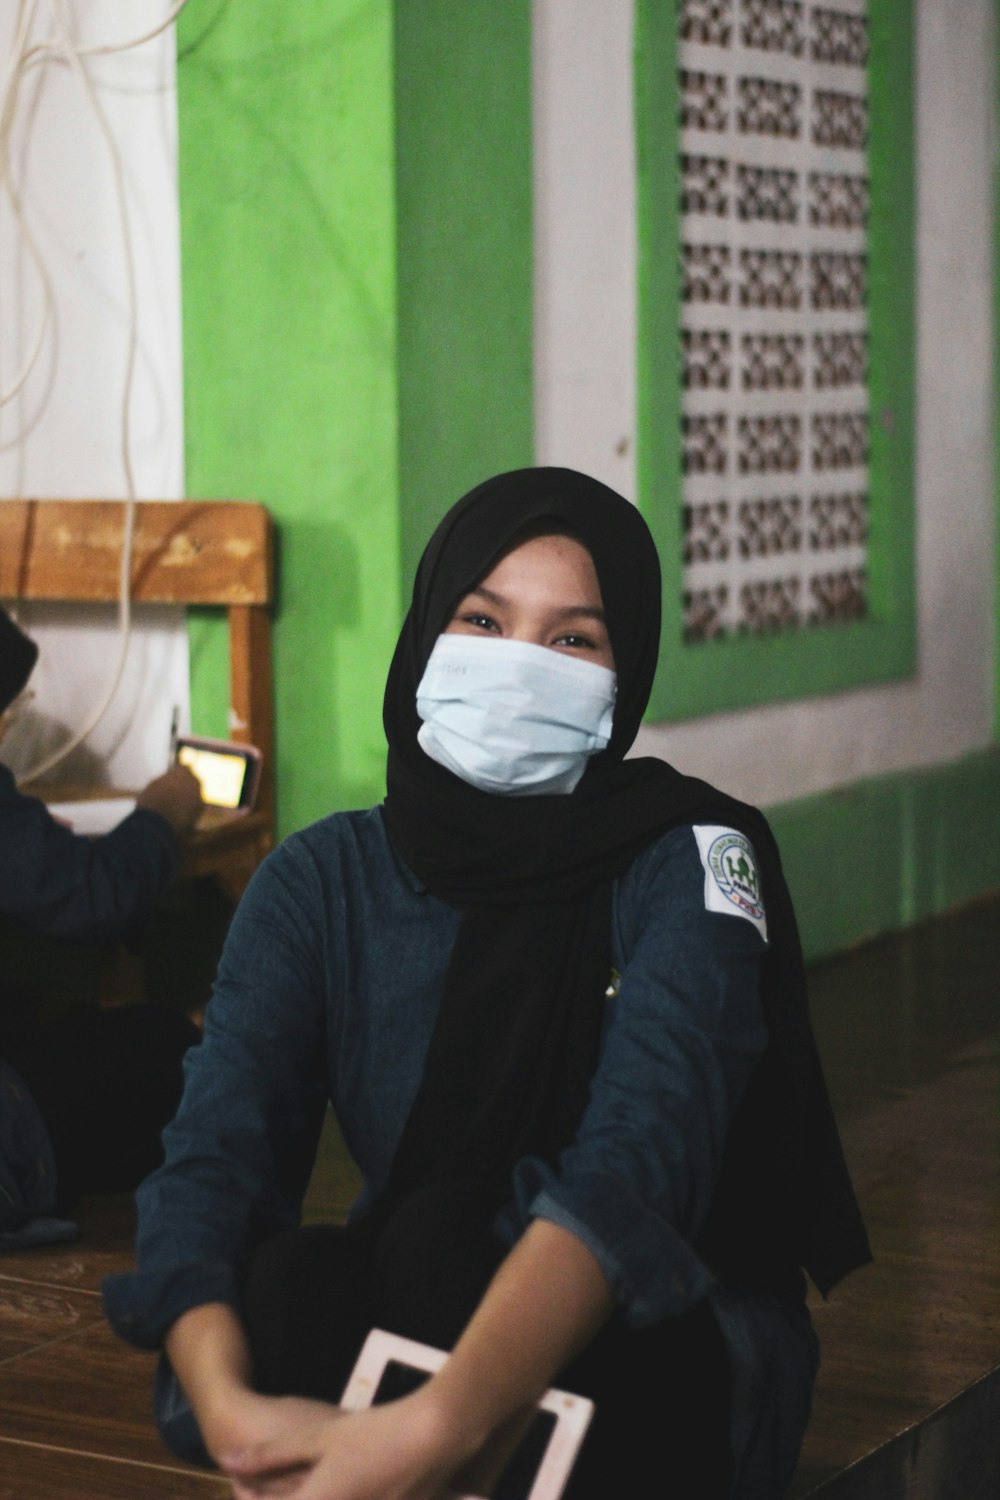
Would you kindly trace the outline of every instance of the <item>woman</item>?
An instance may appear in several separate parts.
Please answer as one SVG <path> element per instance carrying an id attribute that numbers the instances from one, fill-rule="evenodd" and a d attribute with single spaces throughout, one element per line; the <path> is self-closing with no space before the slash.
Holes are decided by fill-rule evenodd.
<path id="1" fill-rule="evenodd" d="M 290 1494 L 305 1500 L 431 1500 L 490 1432 L 554 1381 L 595 1398 L 598 1411 L 567 1494 L 605 1497 L 622 1470 L 656 1475 L 650 1493 L 777 1495 L 791 1473 L 808 1410 L 815 1355 L 800 1266 L 825 1290 L 869 1254 L 809 1034 L 795 926 L 772 839 L 760 815 L 657 761 L 622 761 L 638 727 L 657 661 L 660 584 L 654 545 L 636 510 L 601 484 L 569 470 L 539 469 L 503 474 L 472 491 L 445 517 L 425 551 L 387 683 L 388 795 L 383 808 L 331 817 L 287 841 L 258 874 L 236 917 L 179 1117 L 166 1135 L 167 1163 L 140 1191 L 139 1271 L 107 1287 L 109 1314 L 123 1336 L 167 1351 L 160 1384 L 161 1430 L 179 1451 L 194 1453 L 189 1402 L 208 1453 L 233 1480 L 235 1495 Z M 333 1405 L 371 1324 L 455 1349 L 442 1371 L 412 1396 L 348 1417 Z M 349 1230 L 294 1229 L 328 1096 L 367 1184 Z"/>

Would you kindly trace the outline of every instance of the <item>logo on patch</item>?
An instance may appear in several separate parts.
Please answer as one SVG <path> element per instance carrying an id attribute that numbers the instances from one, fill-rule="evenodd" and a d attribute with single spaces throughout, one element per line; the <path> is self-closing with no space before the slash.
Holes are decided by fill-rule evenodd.
<path id="1" fill-rule="evenodd" d="M 752 847 L 746 838 L 734 831 L 728 830 L 713 841 L 708 852 L 708 864 L 720 892 L 730 901 L 754 921 L 762 921 L 765 915 L 761 899 L 759 881 Z"/>

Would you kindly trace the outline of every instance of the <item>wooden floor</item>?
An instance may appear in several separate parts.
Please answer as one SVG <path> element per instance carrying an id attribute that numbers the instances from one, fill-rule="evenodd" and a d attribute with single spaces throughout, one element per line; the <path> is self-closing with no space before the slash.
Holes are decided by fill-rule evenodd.
<path id="1" fill-rule="evenodd" d="M 826 1500 L 967 1500 L 1000 1494 L 1000 1481 L 980 1487 L 958 1473 L 984 1474 L 975 1443 L 998 1428 L 1000 1382 L 982 1378 L 1000 1364 L 1000 962 L 999 896 L 893 939 L 880 941 L 814 970 L 811 984 L 817 1033 L 875 1250 L 877 1262 L 813 1307 L 825 1349 L 813 1420 L 792 1494 L 797 1498 L 821 1489 Z M 172 1461 L 154 1433 L 149 1402 L 153 1359 L 119 1345 L 102 1320 L 97 1290 L 103 1274 L 128 1266 L 132 1229 L 130 1205 L 106 1198 L 84 1205 L 79 1244 L 0 1257 L 0 1500 L 206 1500 L 229 1493 L 225 1482 Z M 326 1134 L 306 1213 L 310 1219 L 340 1217 L 352 1195 L 351 1177 L 332 1132 Z M 864 1458 L 895 1437 L 895 1446 Z"/>
<path id="2" fill-rule="evenodd" d="M 75 1244 L 0 1256 L 0 1500 L 210 1500 L 231 1494 L 228 1484 L 211 1474 L 176 1462 L 162 1445 L 153 1427 L 151 1393 L 155 1358 L 121 1344 L 104 1322 L 98 1294 L 102 1277 L 131 1266 L 134 1217 L 129 1199 L 110 1197 L 90 1200 L 80 1210 L 81 1239 Z M 359 1185 L 331 1124 L 325 1132 L 305 1214 L 309 1221 L 342 1221 Z"/>
<path id="3" fill-rule="evenodd" d="M 154 1359 L 121 1345 L 104 1322 L 98 1297 L 101 1276 L 129 1265 L 133 1214 L 126 1200 L 95 1200 L 81 1213 L 83 1236 L 77 1245 L 0 1257 L 0 1498 L 8 1500 L 191 1500 L 229 1494 L 229 1485 L 172 1461 L 152 1428 L 150 1395 Z"/>
<path id="4" fill-rule="evenodd" d="M 810 988 L 817 1035 L 876 1261 L 835 1289 L 826 1305 L 814 1298 L 813 1313 L 824 1347 L 814 1411 L 793 1496 L 804 1495 L 841 1469 L 922 1421 L 1000 1364 L 1000 896 L 916 928 L 904 938 L 879 941 L 812 971 Z M 1000 1496 L 996 1430 L 990 1426 L 994 1488 L 953 1487 L 945 1458 L 937 1478 L 928 1476 L 935 1457 L 926 1453 L 908 1488 L 855 1489 L 856 1495 L 920 1495 L 928 1500 L 970 1500 L 977 1494 Z"/>

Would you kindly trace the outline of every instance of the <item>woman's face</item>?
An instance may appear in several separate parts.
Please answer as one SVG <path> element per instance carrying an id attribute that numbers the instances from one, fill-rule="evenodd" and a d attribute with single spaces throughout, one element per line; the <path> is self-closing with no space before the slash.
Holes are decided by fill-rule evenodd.
<path id="1" fill-rule="evenodd" d="M 547 535 L 529 539 L 508 551 L 485 577 L 461 599 L 444 633 L 499 637 L 540 645 L 614 670 L 615 663 L 606 626 L 599 584 L 591 555 L 579 541 L 563 535 Z"/>

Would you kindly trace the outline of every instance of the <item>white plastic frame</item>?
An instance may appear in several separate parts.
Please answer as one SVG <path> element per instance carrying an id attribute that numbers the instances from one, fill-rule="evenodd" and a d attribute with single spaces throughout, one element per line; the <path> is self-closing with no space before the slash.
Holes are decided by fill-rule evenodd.
<path id="1" fill-rule="evenodd" d="M 586 1398 L 553 1388 L 541 1397 L 536 1406 L 556 1417 L 555 1426 L 526 1500 L 559 1500 L 593 1413 L 594 1404 Z M 341 1402 L 343 1409 L 354 1411 L 371 1405 L 387 1363 L 394 1362 L 432 1374 L 444 1364 L 449 1355 L 442 1350 L 374 1328 L 369 1335 L 346 1385 Z M 484 1500 L 479 1494 L 450 1492 L 458 1500 Z"/>

